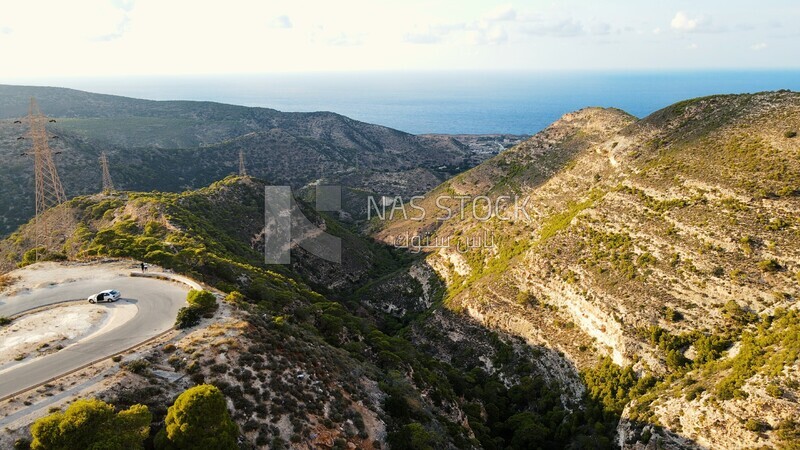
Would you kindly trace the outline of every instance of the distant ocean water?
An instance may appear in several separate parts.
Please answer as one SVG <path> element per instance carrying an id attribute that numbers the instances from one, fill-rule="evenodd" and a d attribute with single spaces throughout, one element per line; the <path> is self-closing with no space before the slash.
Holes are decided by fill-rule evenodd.
<path id="1" fill-rule="evenodd" d="M 589 106 L 618 107 L 640 118 L 680 100 L 714 94 L 741 93 L 783 89 L 800 90 L 800 70 L 786 71 L 616 72 L 487 73 L 343 73 L 210 76 L 174 78 L 158 77 L 47 80 L 35 83 L 75 88 L 95 92 L 158 100 L 206 100 L 239 105 L 267 107 L 285 111 L 332 111 L 363 121 L 383 125 L 413 133 L 483 134 L 490 133 L 532 134 L 544 128 L 565 113 Z"/>

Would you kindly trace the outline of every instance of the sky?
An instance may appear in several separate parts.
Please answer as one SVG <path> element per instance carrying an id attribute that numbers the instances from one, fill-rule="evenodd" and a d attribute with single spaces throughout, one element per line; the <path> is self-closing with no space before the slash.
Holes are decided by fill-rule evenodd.
<path id="1" fill-rule="evenodd" d="M 752 69 L 800 68 L 800 3 L 795 0 L 730 1 L 569 0 L 565 1 L 421 0 L 234 0 L 216 1 L 194 0 L 0 0 L 0 54 L 3 58 L 0 80 L 53 77 L 244 74 L 299 72 L 366 71 L 486 71 Z"/>

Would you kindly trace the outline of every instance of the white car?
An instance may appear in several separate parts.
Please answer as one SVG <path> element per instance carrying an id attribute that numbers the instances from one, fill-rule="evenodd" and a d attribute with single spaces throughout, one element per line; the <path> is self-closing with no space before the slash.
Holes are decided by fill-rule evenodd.
<path id="1" fill-rule="evenodd" d="M 89 297 L 88 298 L 89 303 L 112 302 L 118 301 L 121 295 L 119 291 L 115 290 L 105 290 Z"/>

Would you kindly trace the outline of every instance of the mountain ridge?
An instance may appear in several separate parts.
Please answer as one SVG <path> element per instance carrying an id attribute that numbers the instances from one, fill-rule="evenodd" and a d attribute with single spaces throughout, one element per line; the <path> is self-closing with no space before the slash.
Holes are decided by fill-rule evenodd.
<path id="1" fill-rule="evenodd" d="M 67 89 L 0 85 L 0 156 L 7 162 L 0 170 L 0 191 L 5 194 L 0 201 L 0 235 L 7 234 L 33 215 L 32 164 L 20 155 L 28 150 L 29 141 L 16 139 L 27 132 L 25 125 L 12 123 L 26 115 L 30 96 L 36 96 L 43 113 L 57 120 L 48 124 L 49 132 L 60 137 L 49 144 L 60 153 L 57 162 L 68 196 L 85 195 L 99 190 L 98 178 L 87 175 L 99 173 L 98 157 L 102 151 L 108 154 L 112 176 L 120 189 L 180 191 L 200 187 L 238 171 L 238 150 L 245 151 L 247 171 L 257 176 L 299 189 L 317 180 L 367 192 L 374 186 L 404 195 L 424 192 L 453 174 L 476 164 L 504 146 L 510 146 L 521 138 L 503 134 L 491 139 L 499 144 L 486 153 L 487 144 L 464 138 L 466 142 L 439 136 L 417 136 L 389 128 L 357 121 L 335 113 L 286 113 L 266 108 L 254 108 L 210 102 L 143 100 Z"/>

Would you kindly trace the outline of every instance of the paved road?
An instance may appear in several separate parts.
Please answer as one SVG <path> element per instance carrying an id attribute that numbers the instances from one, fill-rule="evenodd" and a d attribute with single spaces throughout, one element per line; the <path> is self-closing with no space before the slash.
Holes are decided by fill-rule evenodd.
<path id="1" fill-rule="evenodd" d="M 33 290 L 22 294 L 11 296 L 0 296 L 0 316 L 10 316 L 31 309 L 49 305 L 67 300 L 84 299 L 90 295 L 105 289 L 118 289 L 123 297 L 116 303 L 95 305 L 99 308 L 110 307 L 125 302 L 136 304 L 138 311 L 133 319 L 105 333 L 89 336 L 84 340 L 50 355 L 37 358 L 30 362 L 0 373 L 0 398 L 39 384 L 99 359 L 122 351 L 170 329 L 174 323 L 177 312 L 184 304 L 189 287 L 178 283 L 148 278 L 137 278 L 113 274 L 101 274 L 97 278 L 83 279 Z"/>

